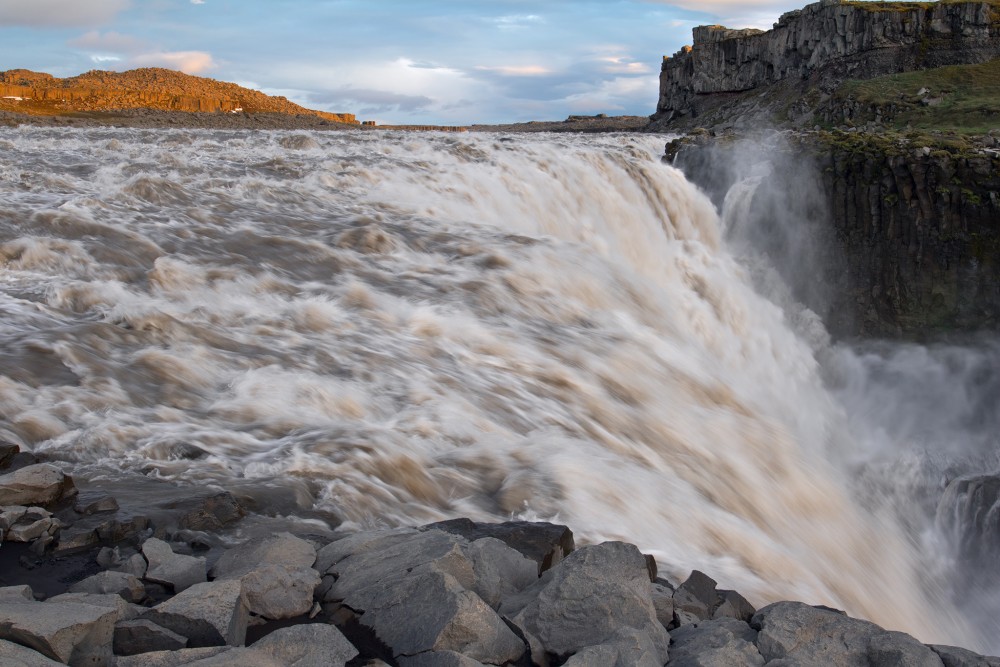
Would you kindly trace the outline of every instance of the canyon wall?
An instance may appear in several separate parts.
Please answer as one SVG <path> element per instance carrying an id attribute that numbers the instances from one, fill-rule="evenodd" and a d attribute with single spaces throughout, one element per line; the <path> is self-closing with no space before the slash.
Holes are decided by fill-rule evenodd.
<path id="1" fill-rule="evenodd" d="M 837 336 L 869 336 L 925 339 L 958 332 L 1000 329 L 1000 141 L 991 137 L 979 140 L 993 145 L 951 143 L 931 137 L 835 132 L 786 132 L 759 139 L 718 138 L 705 135 L 686 138 L 668 145 L 668 157 L 721 205 L 731 186 L 752 174 L 764 162 L 769 169 L 748 203 L 745 216 L 755 245 L 770 256 L 800 300 L 824 316 L 830 330 Z"/>
<path id="2" fill-rule="evenodd" d="M 982 63 L 1000 56 L 1000 4 L 996 0 L 973 2 L 860 2 L 844 0 L 825 0 L 783 15 L 771 31 L 733 30 L 718 26 L 703 26 L 693 29 L 694 42 L 670 58 L 664 58 L 660 79 L 660 93 L 654 120 L 662 130 L 681 117 L 693 118 L 727 104 L 749 91 L 775 85 L 786 94 L 776 94 L 763 111 L 776 115 L 795 102 L 796 92 L 814 86 L 829 87 L 845 79 L 865 79 L 883 75 L 954 64 Z"/>

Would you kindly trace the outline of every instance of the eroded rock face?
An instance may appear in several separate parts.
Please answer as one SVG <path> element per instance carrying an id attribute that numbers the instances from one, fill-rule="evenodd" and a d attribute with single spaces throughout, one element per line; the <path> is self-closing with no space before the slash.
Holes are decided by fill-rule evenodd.
<path id="1" fill-rule="evenodd" d="M 663 61 L 656 117 L 669 120 L 676 116 L 697 115 L 714 94 L 742 92 L 785 81 L 856 78 L 869 78 L 899 72 L 945 65 L 984 62 L 1000 56 L 1000 24 L 996 19 L 996 9 L 988 2 L 937 3 L 929 8 L 916 3 L 876 12 L 860 3 L 825 0 L 783 15 L 771 31 L 733 30 L 718 26 L 701 26 L 693 29 L 694 44 Z"/>

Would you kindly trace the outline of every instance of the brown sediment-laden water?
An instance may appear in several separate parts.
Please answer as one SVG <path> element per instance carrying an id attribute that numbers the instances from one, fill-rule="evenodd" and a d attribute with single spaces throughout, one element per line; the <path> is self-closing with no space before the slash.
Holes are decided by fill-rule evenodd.
<path id="1" fill-rule="evenodd" d="M 346 529 L 420 523 L 460 516 L 481 520 L 537 517 L 571 524 L 582 542 L 618 538 L 636 543 L 678 575 L 697 567 L 760 603 L 787 598 L 834 606 L 928 641 L 984 646 L 979 607 L 955 603 L 956 562 L 946 529 L 933 521 L 942 479 L 996 463 L 996 386 L 981 370 L 1000 367 L 996 342 L 957 347 L 832 344 L 817 316 L 792 302 L 778 280 L 731 247 L 732 210 L 725 229 L 710 201 L 660 159 L 664 139 L 647 135 L 547 135 L 19 128 L 0 131 L 0 437 L 71 463 L 74 477 L 100 481 L 114 496 L 142 495 L 135 481 L 151 476 L 189 484 L 294 484 L 311 506 L 339 514 Z"/>

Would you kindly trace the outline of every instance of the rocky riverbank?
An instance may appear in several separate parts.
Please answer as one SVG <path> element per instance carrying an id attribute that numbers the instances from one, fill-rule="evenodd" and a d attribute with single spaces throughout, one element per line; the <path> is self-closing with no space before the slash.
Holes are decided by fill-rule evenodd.
<path id="1" fill-rule="evenodd" d="M 121 515 L 114 497 L 89 497 L 57 466 L 5 444 L 0 459 L 9 470 L 0 477 L 0 532 L 3 536 L 0 599 L 0 660 L 4 665 L 213 666 L 290 666 L 377 665 L 470 667 L 474 665 L 690 666 L 836 665 L 965 667 L 1000 666 L 1000 658 L 987 658 L 959 648 L 928 645 L 829 608 L 783 601 L 757 610 L 739 592 L 720 589 L 711 577 L 696 570 L 679 585 L 658 575 L 656 562 L 633 545 L 615 541 L 578 547 L 568 526 L 521 522 L 483 524 L 461 519 L 411 528 L 333 534 L 319 522 L 298 524 L 291 532 L 266 532 L 250 538 L 234 529 L 248 514 L 233 494 L 221 493 L 189 501 L 168 521 Z M 978 479 L 957 481 L 941 511 L 979 514 L 1000 502 L 998 483 Z M 977 545 L 990 535 L 970 535 Z M 223 546 L 211 536 L 223 531 Z"/>
<path id="2" fill-rule="evenodd" d="M 668 144 L 666 159 L 681 168 L 688 178 L 707 191 L 720 207 L 733 184 L 756 175 L 754 190 L 744 205 L 748 218 L 744 224 L 755 231 L 753 240 L 798 291 L 797 297 L 825 317 L 828 327 L 835 335 L 922 338 L 963 331 L 995 330 L 1000 324 L 1000 140 L 993 136 L 969 137 L 943 133 L 916 132 L 884 133 L 810 131 L 716 136 L 704 131 Z"/>

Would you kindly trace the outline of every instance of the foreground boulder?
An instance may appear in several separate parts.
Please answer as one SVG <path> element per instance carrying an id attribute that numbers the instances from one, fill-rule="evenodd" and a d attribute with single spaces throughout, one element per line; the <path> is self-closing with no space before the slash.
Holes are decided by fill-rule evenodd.
<path id="1" fill-rule="evenodd" d="M 0 665 L 15 667 L 61 667 L 63 663 L 55 661 L 33 650 L 17 644 L 4 640 L 0 640 Z"/>
<path id="2" fill-rule="evenodd" d="M 240 580 L 230 581 L 199 583 L 187 589 L 143 614 L 143 618 L 187 638 L 191 648 L 227 645 L 240 646 L 244 644 L 249 615 Z"/>
<path id="3" fill-rule="evenodd" d="M 758 631 L 757 644 L 758 650 L 765 661 L 784 659 L 803 665 L 828 665 L 832 667 L 862 667 L 895 665 L 909 667 L 943 667 L 942 659 L 931 649 L 904 633 L 887 631 L 870 622 L 851 618 L 841 613 L 796 602 L 779 602 L 764 608 L 754 615 L 750 625 Z"/>
<path id="4" fill-rule="evenodd" d="M 410 656 L 432 651 L 452 651 L 481 662 L 500 665 L 517 660 L 527 651 L 524 642 L 507 626 L 491 605 L 536 581 L 537 564 L 494 538 L 486 538 L 470 542 L 462 537 L 435 530 L 420 531 L 382 531 L 335 542 L 320 551 L 317 563 L 332 581 L 324 594 L 324 600 L 341 603 L 359 615 L 358 622 L 373 632 L 389 649 L 395 657 Z"/>
<path id="5" fill-rule="evenodd" d="M 671 667 L 762 667 L 765 661 L 754 644 L 758 634 L 746 622 L 731 618 L 723 618 L 718 620 L 701 622 L 685 625 L 671 632 Z"/>
<path id="6" fill-rule="evenodd" d="M 519 521 L 500 523 L 479 523 L 463 518 L 430 524 L 424 529 L 434 529 L 462 536 L 468 540 L 473 541 L 486 537 L 498 539 L 538 564 L 540 574 L 554 566 L 575 549 L 575 543 L 573 533 L 567 526 L 542 522 Z"/>
<path id="7" fill-rule="evenodd" d="M 321 582 L 320 575 L 312 566 L 316 560 L 316 551 L 310 543 L 288 533 L 283 533 L 253 540 L 226 552 L 211 570 L 216 580 L 239 579 L 242 583 L 249 610 L 253 614 L 274 620 L 292 618 L 309 612 L 314 603 L 314 592 Z"/>
<path id="8" fill-rule="evenodd" d="M 71 602 L 35 602 L 26 600 L 19 602 L 0 602 L 0 639 L 30 647 L 48 658 L 70 665 L 109 665 L 111 658 L 111 643 L 114 624 L 119 612 L 111 608 Z"/>
<path id="9" fill-rule="evenodd" d="M 175 591 L 180 592 L 196 584 L 206 582 L 206 562 L 204 558 L 188 556 L 174 553 L 168 543 L 155 538 L 149 538 L 142 546 L 142 552 L 148 562 L 148 568 L 145 573 L 144 578 L 150 581 L 170 585 Z"/>
<path id="10" fill-rule="evenodd" d="M 544 666 L 550 659 L 560 662 L 590 647 L 608 645 L 598 653 L 604 656 L 619 656 L 611 664 L 662 665 L 667 661 L 669 635 L 658 619 L 652 600 L 652 586 L 645 558 L 635 546 L 619 542 L 608 542 L 576 550 L 525 591 L 505 602 L 500 611 L 515 624 L 529 641 L 533 663 Z"/>
<path id="11" fill-rule="evenodd" d="M 55 466 L 46 462 L 28 466 L 7 474 L 0 476 L 0 506 L 14 505 L 29 506 L 33 505 L 46 507 L 74 497 L 77 493 L 72 479 Z"/>

